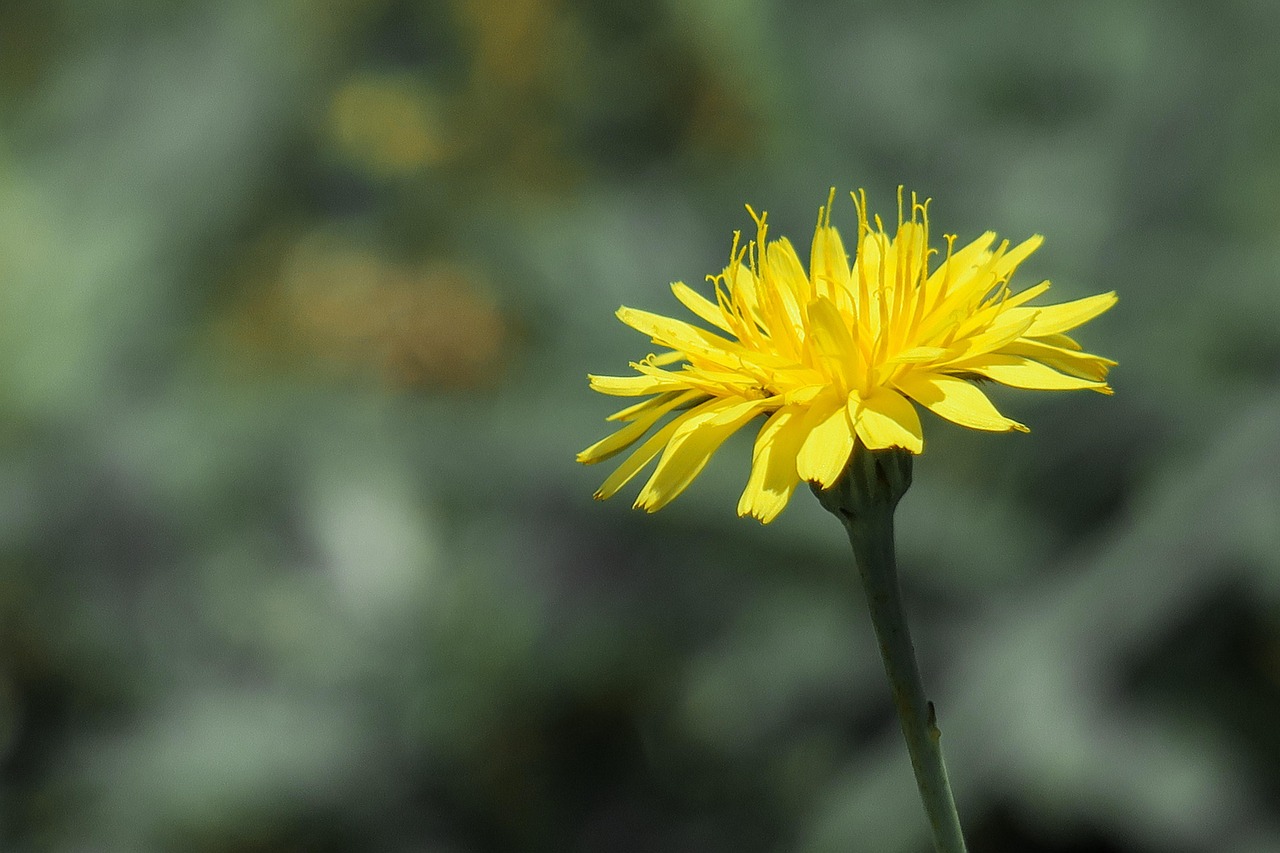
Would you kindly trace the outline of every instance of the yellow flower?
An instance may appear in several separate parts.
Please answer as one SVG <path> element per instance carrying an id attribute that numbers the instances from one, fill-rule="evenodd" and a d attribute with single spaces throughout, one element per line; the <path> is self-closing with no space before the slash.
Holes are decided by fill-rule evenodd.
<path id="1" fill-rule="evenodd" d="M 671 286 L 677 299 L 715 332 L 684 321 L 625 307 L 616 313 L 624 323 L 650 337 L 663 351 L 632 364 L 635 376 L 589 376 L 592 389 L 612 396 L 649 398 L 609 416 L 625 426 L 578 454 L 578 462 L 597 463 L 631 447 L 670 414 L 671 418 L 630 454 L 596 492 L 596 499 L 609 498 L 661 453 L 657 466 L 634 506 L 653 512 L 683 492 L 727 437 L 760 415 L 768 416 L 755 439 L 751 471 L 737 511 L 768 523 L 782 511 L 800 480 L 829 488 L 837 480 L 857 442 L 873 451 L 895 446 L 920 454 L 925 442 L 914 402 L 961 426 L 988 431 L 1028 430 L 1002 415 L 972 380 L 990 380 L 1016 388 L 1047 390 L 1089 389 L 1110 394 L 1105 375 L 1116 362 L 1086 353 L 1066 333 L 1115 305 L 1114 291 L 1047 307 L 1026 304 L 1050 288 L 1046 281 L 1015 294 L 1008 285 L 1015 268 L 1043 242 L 1038 234 L 1011 248 L 990 231 L 958 250 L 953 235 L 947 235 L 945 257 L 929 247 L 928 203 L 913 198 L 906 219 L 899 188 L 897 233 L 890 237 L 878 216 L 869 219 L 864 191 L 853 196 L 858 216 L 857 248 L 852 264 L 829 217 L 835 190 L 819 213 L 807 274 L 788 239 L 767 240 L 766 217 L 747 208 L 757 226 L 757 238 L 744 248 L 736 232 L 728 266 L 713 282 L 714 301 L 678 281 Z"/>

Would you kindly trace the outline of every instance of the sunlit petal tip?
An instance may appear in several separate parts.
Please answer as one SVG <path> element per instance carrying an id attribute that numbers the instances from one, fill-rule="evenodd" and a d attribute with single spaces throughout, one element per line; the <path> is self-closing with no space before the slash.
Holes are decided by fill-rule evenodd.
<path id="1" fill-rule="evenodd" d="M 741 517 L 751 516 L 764 524 L 770 523 L 785 509 L 788 504 L 796 482 L 792 482 L 786 487 L 779 490 L 772 490 L 749 486 L 740 497 L 737 507 L 737 514 Z"/>
<path id="2" fill-rule="evenodd" d="M 762 524 L 768 524 L 775 520 L 785 506 L 785 502 L 776 508 L 765 508 L 753 503 L 749 503 L 744 496 L 739 502 L 737 509 L 737 515 L 744 518 L 749 517 L 753 518 Z"/>
<path id="3" fill-rule="evenodd" d="M 1096 300 L 1099 307 L 1095 313 L 1087 318 L 1092 319 L 1097 316 L 1108 311 L 1118 303 L 1119 299 L 1118 293 L 1114 290 L 1098 294 L 1093 297 L 1088 297 L 1076 301 L 1083 303 L 1090 299 Z"/>
<path id="4" fill-rule="evenodd" d="M 634 509 L 642 510 L 651 514 L 657 512 L 683 493 L 684 488 L 670 489 L 660 492 L 655 489 L 645 488 L 637 498 L 633 505 Z"/>
<path id="5" fill-rule="evenodd" d="M 1010 250 L 1010 254 L 1017 252 L 1024 252 L 1023 259 L 1036 251 L 1043 245 L 1045 238 L 1043 234 L 1033 233 L 1019 244 Z"/>

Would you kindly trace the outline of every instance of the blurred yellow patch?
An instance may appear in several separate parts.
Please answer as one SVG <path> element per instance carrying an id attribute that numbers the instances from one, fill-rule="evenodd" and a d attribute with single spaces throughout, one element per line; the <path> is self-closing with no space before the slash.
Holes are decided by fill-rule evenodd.
<path id="1" fill-rule="evenodd" d="M 442 162 L 448 158 L 448 146 L 429 92 L 414 83 L 395 77 L 362 75 L 350 79 L 336 90 L 329 105 L 328 120 L 331 135 L 343 154 L 372 173 L 383 176 L 410 174 Z"/>

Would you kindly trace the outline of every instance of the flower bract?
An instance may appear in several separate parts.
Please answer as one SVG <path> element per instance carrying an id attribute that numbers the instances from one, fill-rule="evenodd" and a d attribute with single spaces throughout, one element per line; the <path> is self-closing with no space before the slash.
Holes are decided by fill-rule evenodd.
<path id="1" fill-rule="evenodd" d="M 899 189 L 897 228 L 890 234 L 879 217 L 868 215 L 865 191 L 853 195 L 859 226 L 852 260 L 838 231 L 829 223 L 834 191 L 818 215 L 807 270 L 787 238 L 769 239 L 766 215 L 751 213 L 758 235 L 745 246 L 736 232 L 728 266 L 710 281 L 709 297 L 678 281 L 671 286 L 675 297 L 701 324 L 625 307 L 616 316 L 661 349 L 632 365 L 632 376 L 589 376 L 591 388 L 606 395 L 642 399 L 608 417 L 620 428 L 578 455 L 579 462 L 594 463 L 631 451 L 594 495 L 601 500 L 612 495 L 658 458 L 634 505 L 655 512 L 685 490 L 728 436 L 760 417 L 748 480 L 737 510 L 767 523 L 783 510 L 801 480 L 827 488 L 837 480 L 855 447 L 925 449 L 918 405 L 959 426 L 994 432 L 1027 429 L 998 411 L 978 384 L 987 380 L 1019 389 L 1111 391 L 1105 377 L 1115 362 L 1086 352 L 1067 333 L 1115 305 L 1114 291 L 1051 306 L 1029 304 L 1050 288 L 1047 280 L 1016 293 L 1009 284 L 1015 270 L 1043 241 L 1037 234 L 1013 246 L 988 232 L 957 249 L 955 236 L 946 235 L 944 250 L 930 245 L 928 203 L 911 196 L 907 211 Z"/>

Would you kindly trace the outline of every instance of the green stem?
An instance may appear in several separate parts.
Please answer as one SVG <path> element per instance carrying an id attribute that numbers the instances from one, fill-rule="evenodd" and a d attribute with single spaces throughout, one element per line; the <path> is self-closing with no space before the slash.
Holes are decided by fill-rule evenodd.
<path id="1" fill-rule="evenodd" d="M 965 853 L 966 849 L 942 754 L 934 707 L 926 698 L 902 602 L 897 574 L 894 544 L 893 515 L 898 500 L 910 484 L 911 454 L 895 450 L 870 452 L 858 446 L 840 482 L 827 491 L 814 490 L 825 507 L 839 517 L 846 528 L 863 583 L 872 620 L 921 797 L 931 828 L 936 853 Z"/>

